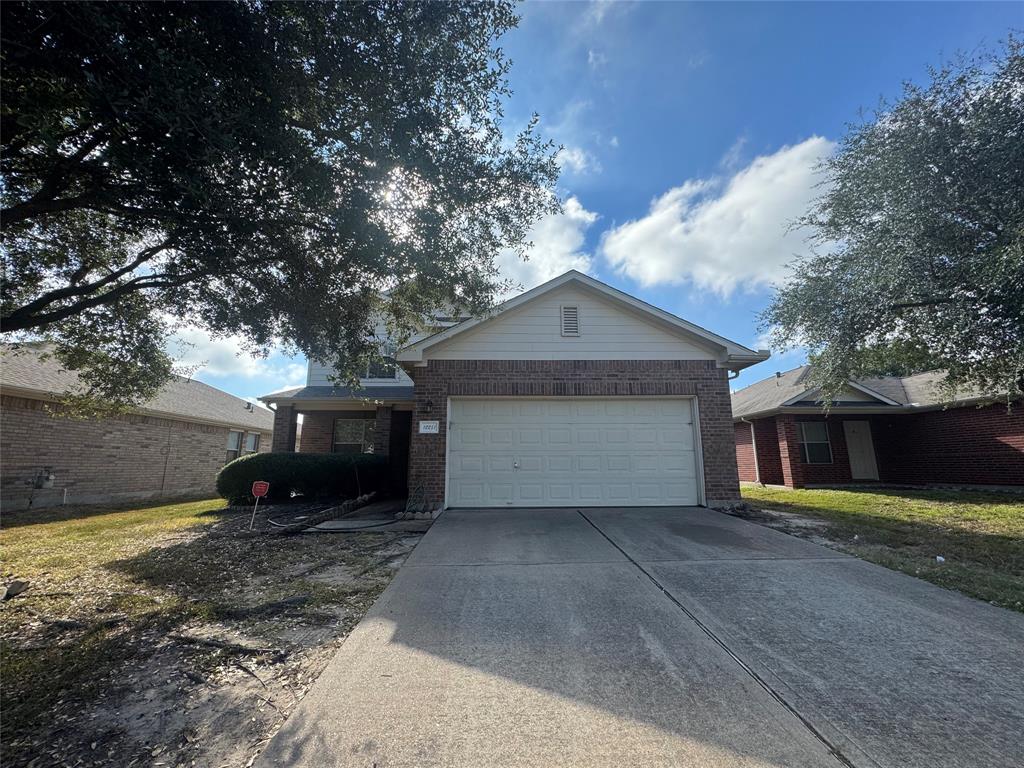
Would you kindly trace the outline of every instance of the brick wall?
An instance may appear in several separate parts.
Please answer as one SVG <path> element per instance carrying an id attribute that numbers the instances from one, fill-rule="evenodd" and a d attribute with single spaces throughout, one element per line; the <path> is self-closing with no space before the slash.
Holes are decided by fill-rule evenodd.
<path id="1" fill-rule="evenodd" d="M 760 479 L 763 484 L 783 484 L 783 472 L 776 423 L 773 417 L 754 421 Z"/>
<path id="2" fill-rule="evenodd" d="M 338 414 L 329 411 L 303 413 L 302 430 L 299 452 L 304 453 L 331 453 L 333 444 L 333 430 L 334 420 Z"/>
<path id="3" fill-rule="evenodd" d="M 0 454 L 2 458 L 0 493 L 5 510 L 25 508 L 33 491 L 27 483 L 44 467 L 51 467 L 56 477 L 53 488 L 34 491 L 33 507 L 59 505 L 67 487 L 69 503 L 91 503 L 158 497 L 198 497 L 214 495 L 216 475 L 225 462 L 228 428 L 136 414 L 127 414 L 100 419 L 69 419 L 46 409 L 59 407 L 41 401 L 4 395 L 0 400 Z M 261 432 L 260 451 L 270 451 L 271 434 Z"/>
<path id="4" fill-rule="evenodd" d="M 297 414 L 294 406 L 280 404 L 275 407 L 273 428 L 272 447 L 272 452 L 290 452 L 295 451 L 297 431 Z"/>
<path id="5" fill-rule="evenodd" d="M 429 502 L 440 505 L 444 498 L 447 415 L 447 401 L 449 396 L 552 396 L 580 397 L 697 395 L 703 453 L 706 498 L 711 502 L 737 500 L 739 495 L 730 399 L 726 371 L 707 361 L 559 361 L 433 360 L 426 367 L 414 369 L 416 403 L 413 416 L 410 456 L 410 489 L 421 484 Z M 420 435 L 417 426 L 421 420 L 439 420 L 440 434 Z"/>
<path id="6" fill-rule="evenodd" d="M 905 415 L 893 418 L 876 417 L 871 420 L 881 477 L 889 483 L 940 483 L 998 485 L 1024 485 L 1024 401 L 1020 401 L 1009 413 L 1005 404 L 990 405 L 982 408 L 967 407 Z"/>
<path id="7" fill-rule="evenodd" d="M 380 455 L 387 455 L 389 446 L 391 417 L 391 406 L 380 406 L 376 410 L 316 411 L 302 411 L 302 420 L 301 439 L 298 446 L 298 453 L 329 453 L 333 451 L 334 429 L 335 420 L 339 418 L 362 419 L 376 420 L 374 436 L 374 452 Z M 274 452 L 292 450 L 284 446 L 284 441 L 275 442 Z M 278 425 L 275 421 L 275 434 Z M 288 428 L 285 423 L 282 428 Z"/>
<path id="8" fill-rule="evenodd" d="M 968 407 L 918 413 L 885 415 L 818 416 L 785 414 L 755 421 L 758 459 L 762 483 L 801 487 L 807 485 L 839 485 L 853 483 L 843 422 L 847 420 L 869 421 L 881 482 L 900 484 L 1024 485 L 1024 403 L 1017 403 L 1009 414 L 1005 405 L 992 405 L 981 408 Z M 832 464 L 804 464 L 800 453 L 798 424 L 802 421 L 823 421 L 827 423 L 833 458 Z M 737 421 L 735 425 L 735 447 L 743 481 L 753 480 L 749 425 Z"/>
<path id="9" fill-rule="evenodd" d="M 754 444 L 751 428 L 751 424 L 743 422 L 734 422 L 736 457 L 739 481 L 744 482 L 758 482 L 758 473 L 754 453 Z"/>

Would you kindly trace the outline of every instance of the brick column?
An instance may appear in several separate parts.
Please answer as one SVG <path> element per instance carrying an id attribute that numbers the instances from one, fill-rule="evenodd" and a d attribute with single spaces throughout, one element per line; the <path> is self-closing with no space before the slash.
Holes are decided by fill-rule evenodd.
<path id="1" fill-rule="evenodd" d="M 294 406 L 278 404 L 275 411 L 271 451 L 276 452 L 295 452 L 297 421 L 297 413 Z"/>
<path id="2" fill-rule="evenodd" d="M 390 444 L 391 424 L 392 406 L 379 406 L 376 411 L 376 416 L 374 434 L 374 454 L 381 456 L 388 456 L 390 452 Z"/>
<path id="3" fill-rule="evenodd" d="M 791 415 L 780 415 L 775 418 L 778 440 L 783 480 L 783 484 L 788 487 L 795 488 L 803 487 L 805 482 L 804 467 L 800 453 L 797 423 Z"/>

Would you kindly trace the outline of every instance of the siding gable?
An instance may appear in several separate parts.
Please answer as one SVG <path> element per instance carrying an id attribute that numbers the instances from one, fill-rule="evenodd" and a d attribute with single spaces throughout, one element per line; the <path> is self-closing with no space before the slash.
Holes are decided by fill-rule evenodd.
<path id="1" fill-rule="evenodd" d="M 847 403 L 861 403 L 871 405 L 887 405 L 883 401 L 866 392 L 850 387 L 846 387 L 841 390 L 836 402 Z M 789 404 L 812 402 L 810 403 L 820 403 L 820 391 L 816 388 L 803 393 L 795 400 Z"/>
<path id="2" fill-rule="evenodd" d="M 595 293 L 570 284 L 545 293 L 533 300 L 499 315 L 430 348 L 424 353 L 424 359 L 456 360 L 717 360 L 721 354 L 709 344 L 678 331 L 669 329 Z M 562 335 L 562 309 L 565 305 L 578 307 L 579 336 Z"/>

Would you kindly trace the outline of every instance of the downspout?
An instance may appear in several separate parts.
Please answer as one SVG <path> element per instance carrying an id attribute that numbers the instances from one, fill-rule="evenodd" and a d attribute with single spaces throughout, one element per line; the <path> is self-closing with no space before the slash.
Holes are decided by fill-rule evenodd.
<path id="1" fill-rule="evenodd" d="M 762 485 L 759 469 L 759 463 L 756 442 L 756 435 L 754 425 L 754 423 L 743 417 L 740 417 L 740 421 L 749 424 L 750 428 L 752 443 L 752 447 L 755 470 L 755 482 Z"/>

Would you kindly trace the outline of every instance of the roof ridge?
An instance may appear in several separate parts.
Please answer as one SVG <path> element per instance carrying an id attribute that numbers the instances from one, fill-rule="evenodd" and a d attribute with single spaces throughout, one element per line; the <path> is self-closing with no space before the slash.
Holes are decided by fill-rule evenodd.
<path id="1" fill-rule="evenodd" d="M 808 363 L 790 369 L 772 374 L 772 375 L 751 383 L 743 387 L 732 392 L 733 395 L 738 394 L 749 388 L 760 385 L 779 378 L 802 368 L 809 367 Z"/>

